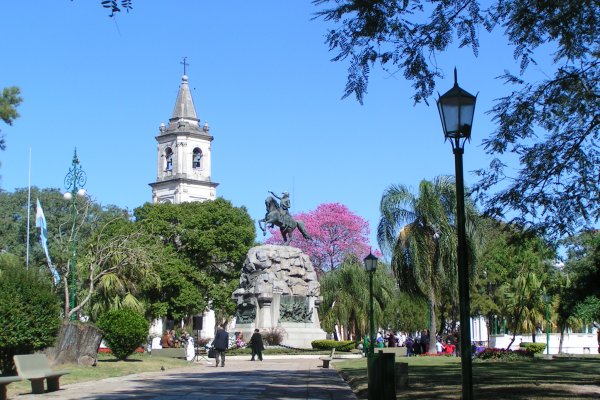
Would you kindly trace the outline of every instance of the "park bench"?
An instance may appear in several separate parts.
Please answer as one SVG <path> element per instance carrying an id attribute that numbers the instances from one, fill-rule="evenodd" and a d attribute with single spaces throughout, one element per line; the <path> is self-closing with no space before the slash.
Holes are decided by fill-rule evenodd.
<path id="1" fill-rule="evenodd" d="M 0 400 L 6 400 L 7 398 L 7 387 L 9 383 L 20 381 L 23 379 L 17 376 L 8 376 L 6 377 L 0 377 Z"/>
<path id="2" fill-rule="evenodd" d="M 187 358 L 186 349 L 184 348 L 163 348 L 161 349 L 152 349 L 151 352 L 151 356 L 163 357 L 176 358 L 181 358 L 185 359 Z"/>
<path id="3" fill-rule="evenodd" d="M 67 371 L 53 371 L 50 367 L 47 357 L 43 354 L 30 354 L 28 355 L 15 355 L 13 358 L 19 377 L 30 380 L 33 394 L 40 394 L 44 393 L 44 380 L 47 380 L 47 391 L 50 392 L 59 390 L 59 379 L 61 376 L 70 373 Z"/>
<path id="4" fill-rule="evenodd" d="M 329 364 L 330 362 L 334 357 L 335 352 L 335 348 L 334 348 L 331 350 L 331 354 L 328 356 L 319 357 L 320 361 L 321 359 L 323 363 L 322 368 L 329 368 Z"/>

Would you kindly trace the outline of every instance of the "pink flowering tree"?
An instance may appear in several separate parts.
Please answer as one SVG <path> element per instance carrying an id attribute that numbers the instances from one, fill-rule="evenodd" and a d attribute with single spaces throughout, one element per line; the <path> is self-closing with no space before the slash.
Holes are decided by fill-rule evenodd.
<path id="1" fill-rule="evenodd" d="M 300 248 L 310 257 L 313 264 L 318 272 L 326 272 L 337 268 L 348 255 L 354 255 L 361 261 L 370 251 L 368 236 L 370 232 L 368 221 L 353 213 L 344 205 L 337 203 L 320 204 L 314 211 L 292 215 L 295 219 L 303 221 L 307 231 L 313 240 L 306 240 L 295 230 L 291 245 Z M 271 236 L 266 240 L 266 244 L 281 244 L 282 240 L 279 229 L 270 229 Z"/>

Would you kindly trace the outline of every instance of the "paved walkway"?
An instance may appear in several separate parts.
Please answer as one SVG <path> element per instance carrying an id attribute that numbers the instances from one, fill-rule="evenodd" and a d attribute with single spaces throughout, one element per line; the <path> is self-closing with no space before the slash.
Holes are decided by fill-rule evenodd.
<path id="1" fill-rule="evenodd" d="M 199 399 L 222 400 L 286 399 L 343 400 L 354 400 L 358 399 L 334 369 L 322 369 L 320 360 L 313 358 L 270 359 L 266 357 L 264 361 L 251 362 L 247 357 L 227 357 L 225 367 L 216 367 L 201 361 L 192 367 L 145 373 L 62 386 L 60 391 L 36 395 L 31 394 L 11 396 L 12 400 L 133 399 L 155 400 L 160 399 L 179 399 L 186 400 Z"/>

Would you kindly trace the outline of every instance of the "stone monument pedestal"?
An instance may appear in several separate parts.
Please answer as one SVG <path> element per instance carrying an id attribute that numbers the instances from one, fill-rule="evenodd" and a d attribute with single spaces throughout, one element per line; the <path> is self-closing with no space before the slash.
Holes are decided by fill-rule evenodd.
<path id="1" fill-rule="evenodd" d="M 321 329 L 317 310 L 320 303 L 320 285 L 309 257 L 297 248 L 288 246 L 262 245 L 250 249 L 243 266 L 240 284 L 232 296 L 237 302 L 238 306 L 235 330 L 243 333 L 244 337 L 249 338 L 256 327 L 263 333 L 272 329 L 277 329 L 281 331 L 283 338 L 282 344 L 299 348 L 311 348 L 311 341 L 326 339 L 326 333 Z"/>

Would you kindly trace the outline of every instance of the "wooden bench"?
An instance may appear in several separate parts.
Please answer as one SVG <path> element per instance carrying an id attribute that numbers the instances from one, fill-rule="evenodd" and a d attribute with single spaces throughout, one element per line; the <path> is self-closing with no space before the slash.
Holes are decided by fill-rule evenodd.
<path id="1" fill-rule="evenodd" d="M 331 350 L 331 354 L 328 356 L 319 357 L 320 361 L 321 359 L 323 363 L 322 368 L 329 368 L 330 361 L 334 358 L 335 351 L 335 347 Z"/>
<path id="2" fill-rule="evenodd" d="M 9 383 L 20 381 L 23 379 L 17 376 L 8 376 L 6 377 L 0 377 L 0 400 L 6 400 L 7 398 L 7 387 Z"/>
<path id="3" fill-rule="evenodd" d="M 187 358 L 186 349 L 184 348 L 163 348 L 161 349 L 152 349 L 151 352 L 151 356 L 163 357 L 176 358 L 181 358 L 185 359 Z"/>
<path id="4" fill-rule="evenodd" d="M 67 371 L 53 371 L 50 367 L 47 357 L 43 354 L 31 354 L 29 355 L 15 355 L 13 358 L 19 377 L 30 380 L 33 394 L 40 394 L 44 393 L 44 380 L 47 380 L 47 391 L 50 392 L 59 390 L 59 379 L 61 376 L 70 373 Z"/>

